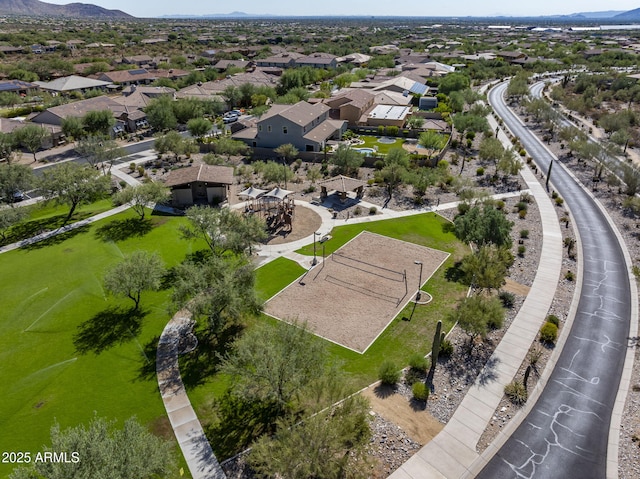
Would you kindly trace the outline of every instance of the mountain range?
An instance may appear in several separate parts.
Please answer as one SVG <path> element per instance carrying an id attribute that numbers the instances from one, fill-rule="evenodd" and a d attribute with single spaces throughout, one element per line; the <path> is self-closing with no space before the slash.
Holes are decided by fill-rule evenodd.
<path id="1" fill-rule="evenodd" d="M 40 16 L 59 16 L 81 18 L 111 18 L 116 19 L 135 18 L 130 15 L 120 10 L 110 10 L 92 4 L 76 3 L 72 3 L 65 5 L 52 4 L 36 0 L 0 0 L 0 15 L 17 15 Z"/>

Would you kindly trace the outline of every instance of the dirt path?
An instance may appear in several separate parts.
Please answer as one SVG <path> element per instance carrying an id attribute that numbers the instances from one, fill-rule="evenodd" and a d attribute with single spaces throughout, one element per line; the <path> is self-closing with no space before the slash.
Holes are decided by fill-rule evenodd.
<path id="1" fill-rule="evenodd" d="M 371 409 L 388 421 L 392 422 L 404 430 L 410 438 L 422 445 L 428 443 L 431 439 L 437 435 L 444 426 L 427 412 L 419 407 L 415 407 L 404 397 L 400 394 L 394 393 L 379 386 L 365 390 L 362 395 L 370 401 Z"/>

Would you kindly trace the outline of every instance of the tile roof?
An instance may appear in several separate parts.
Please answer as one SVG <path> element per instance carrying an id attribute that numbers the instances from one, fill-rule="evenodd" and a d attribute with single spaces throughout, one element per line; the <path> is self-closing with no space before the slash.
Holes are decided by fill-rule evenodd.
<path id="1" fill-rule="evenodd" d="M 229 185 L 233 183 L 233 167 L 213 165 L 200 164 L 174 170 L 170 171 L 165 182 L 166 186 L 177 186 L 199 181 L 203 182 L 223 184 Z"/>

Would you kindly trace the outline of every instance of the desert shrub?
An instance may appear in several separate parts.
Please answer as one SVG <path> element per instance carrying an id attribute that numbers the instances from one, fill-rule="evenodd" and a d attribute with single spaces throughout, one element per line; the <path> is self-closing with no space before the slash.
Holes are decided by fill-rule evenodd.
<path id="1" fill-rule="evenodd" d="M 401 374 L 399 370 L 393 362 L 387 360 L 382 363 L 379 369 L 378 375 L 378 379 L 384 384 L 393 386 L 399 381 Z"/>
<path id="2" fill-rule="evenodd" d="M 481 176 L 484 175 L 485 171 L 486 170 L 482 167 L 480 167 L 476 169 L 476 174 L 477 176 Z"/>
<path id="3" fill-rule="evenodd" d="M 424 401 L 428 400 L 429 394 L 429 388 L 422 382 L 415 382 L 412 386 L 412 390 L 413 398 L 417 400 Z"/>
<path id="4" fill-rule="evenodd" d="M 559 197 L 555 198 L 555 202 L 557 206 L 561 206 L 564 202 L 563 198 L 558 196 Z"/>
<path id="5" fill-rule="evenodd" d="M 360 206 L 356 206 L 356 208 L 354 210 L 354 215 L 357 216 L 361 215 L 362 213 L 362 208 Z"/>
<path id="6" fill-rule="evenodd" d="M 497 200 L 494 205 L 497 210 L 501 211 L 503 210 L 505 206 L 505 202 L 502 200 Z"/>
<path id="7" fill-rule="evenodd" d="M 508 309 L 514 308 L 513 307 L 515 303 L 515 296 L 513 293 L 506 291 L 500 291 L 499 295 L 498 296 L 499 298 L 502 303 L 503 307 L 504 307 Z"/>
<path id="8" fill-rule="evenodd" d="M 525 239 L 527 239 L 529 236 L 529 230 L 527 229 L 524 229 L 520 230 L 520 238 Z"/>
<path id="9" fill-rule="evenodd" d="M 517 211 L 527 210 L 528 208 L 528 204 L 526 203 L 527 202 L 521 201 L 517 203 L 516 206 Z"/>
<path id="10" fill-rule="evenodd" d="M 369 214 L 372 215 L 378 214 L 377 213 L 377 208 L 375 206 L 371 206 L 369 210 Z"/>
<path id="11" fill-rule="evenodd" d="M 414 353 L 409 360 L 409 364 L 411 368 L 417 371 L 424 372 L 430 367 L 430 360 L 419 353 Z"/>
<path id="12" fill-rule="evenodd" d="M 524 210 L 520 210 L 518 213 L 518 215 L 520 219 L 524 219 L 525 218 L 527 214 L 527 210 L 526 209 Z"/>
<path id="13" fill-rule="evenodd" d="M 553 191 L 551 195 L 552 199 L 555 199 L 559 197 L 558 193 L 555 191 Z"/>
<path id="14" fill-rule="evenodd" d="M 559 327 L 560 321 L 558 317 L 555 315 L 551 314 L 547 316 L 546 321 L 553 324 L 557 327 Z"/>
<path id="15" fill-rule="evenodd" d="M 520 381 L 515 380 L 505 386 L 504 391 L 506 395 L 513 404 L 517 405 L 521 405 L 525 403 L 527 399 L 527 392 L 524 384 Z"/>
<path id="16" fill-rule="evenodd" d="M 374 168 L 377 170 L 382 170 L 384 167 L 384 161 L 382 160 L 376 160 L 374 163 Z"/>
<path id="17" fill-rule="evenodd" d="M 378 135 L 383 136 L 384 136 L 385 132 L 385 127 L 383 125 L 379 125 L 377 128 Z"/>
<path id="18" fill-rule="evenodd" d="M 440 357 L 450 357 L 453 353 L 454 350 L 453 345 L 448 339 L 444 339 L 441 343 L 440 347 L 439 356 Z"/>
<path id="19" fill-rule="evenodd" d="M 499 315 L 494 318 L 489 318 L 487 322 L 487 328 L 493 330 L 502 328 L 503 324 L 503 315 Z"/>
<path id="20" fill-rule="evenodd" d="M 540 340 L 544 342 L 551 343 L 555 343 L 557 337 L 558 331 L 558 327 L 554 324 L 550 322 L 546 322 L 542 327 L 540 331 Z"/>
<path id="21" fill-rule="evenodd" d="M 523 257 L 525 256 L 526 248 L 525 246 L 521 245 L 519 246 L 518 247 L 518 255 L 519 257 Z"/>
<path id="22" fill-rule="evenodd" d="M 571 271 L 567 271 L 565 275 L 565 279 L 568 281 L 573 281 L 575 280 L 575 276 L 573 272 Z"/>
<path id="23" fill-rule="evenodd" d="M 397 126 L 392 126 L 387 126 L 385 129 L 386 134 L 389 136 L 395 137 L 398 135 L 399 129 Z"/>

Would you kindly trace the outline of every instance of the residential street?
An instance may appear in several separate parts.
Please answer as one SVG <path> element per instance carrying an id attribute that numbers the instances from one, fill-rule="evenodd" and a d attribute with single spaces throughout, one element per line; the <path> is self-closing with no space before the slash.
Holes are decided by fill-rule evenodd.
<path id="1" fill-rule="evenodd" d="M 549 381 L 531 411 L 509 439 L 477 477 L 490 479 L 509 478 L 563 478 L 567 477 L 594 478 L 617 477 L 617 445 L 612 449 L 610 443 L 617 444 L 618 430 L 614 428 L 610 437 L 610 426 L 623 371 L 632 316 L 632 301 L 627 260 L 623 244 L 601 206 L 572 177 L 559 162 L 555 162 L 552 172 L 552 185 L 565 200 L 580 236 L 582 248 L 579 252 L 583 276 L 582 290 L 573 324 Z M 507 86 L 506 82 L 490 91 L 489 99 L 495 110 L 522 143 L 541 169 L 546 172 L 553 156 L 506 106 L 502 96 Z M 608 471 L 608 452 L 612 463 Z"/>

